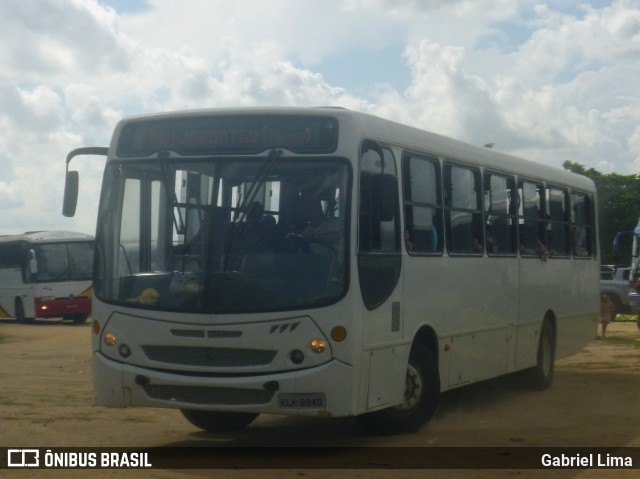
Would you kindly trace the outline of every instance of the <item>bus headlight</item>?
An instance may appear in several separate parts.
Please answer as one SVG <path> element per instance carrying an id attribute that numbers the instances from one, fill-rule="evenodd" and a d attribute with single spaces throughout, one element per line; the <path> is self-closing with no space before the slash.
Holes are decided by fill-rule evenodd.
<path id="1" fill-rule="evenodd" d="M 115 345 L 117 341 L 116 336 L 112 333 L 111 332 L 107 332 L 106 334 L 105 332 L 103 339 L 104 343 L 108 346 L 115 346 Z"/>
<path id="2" fill-rule="evenodd" d="M 318 338 L 316 338 L 311 340 L 310 345 L 311 349 L 316 353 L 321 353 L 326 349 L 327 343 L 324 339 Z"/>

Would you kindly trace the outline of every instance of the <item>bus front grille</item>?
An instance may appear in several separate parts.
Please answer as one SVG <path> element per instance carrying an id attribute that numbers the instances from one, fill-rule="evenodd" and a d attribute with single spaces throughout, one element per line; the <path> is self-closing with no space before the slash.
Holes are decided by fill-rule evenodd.
<path id="1" fill-rule="evenodd" d="M 148 396 L 154 399 L 189 403 L 203 405 L 233 405 L 264 404 L 269 402 L 273 398 L 274 391 L 269 391 L 262 389 L 248 389 L 216 387 L 186 386 L 158 385 L 145 385 L 144 389 Z"/>
<path id="2" fill-rule="evenodd" d="M 146 356 L 152 361 L 185 366 L 220 367 L 235 367 L 258 366 L 266 365 L 270 364 L 276 355 L 278 351 L 268 350 L 197 347 L 167 346 L 143 346 L 143 350 Z"/>

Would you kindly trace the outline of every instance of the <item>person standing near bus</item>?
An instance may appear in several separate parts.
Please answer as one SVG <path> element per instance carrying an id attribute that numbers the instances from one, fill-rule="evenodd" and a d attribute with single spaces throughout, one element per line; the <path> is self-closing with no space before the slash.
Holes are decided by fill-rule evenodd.
<path id="1" fill-rule="evenodd" d="M 611 318 L 613 304 L 611 300 L 607 294 L 602 294 L 601 297 L 600 322 L 601 322 L 602 334 L 601 336 L 597 336 L 596 339 L 606 339 L 606 330 L 608 325 Z"/>

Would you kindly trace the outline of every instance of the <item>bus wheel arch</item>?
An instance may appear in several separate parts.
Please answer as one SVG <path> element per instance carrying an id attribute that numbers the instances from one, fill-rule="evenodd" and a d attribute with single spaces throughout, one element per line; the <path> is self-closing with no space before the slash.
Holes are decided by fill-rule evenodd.
<path id="1" fill-rule="evenodd" d="M 427 331 L 423 334 L 418 333 L 412 345 L 407 366 L 405 383 L 404 402 L 397 406 L 368 413 L 358 416 L 358 420 L 370 431 L 377 434 L 386 435 L 408 433 L 414 432 L 428 422 L 435 412 L 440 394 L 440 381 L 437 362 L 437 349 L 430 349 L 434 346 L 435 338 L 435 333 Z"/>
<path id="2" fill-rule="evenodd" d="M 556 336 L 557 330 L 555 314 L 551 311 L 547 311 L 540 327 L 536 365 L 528 370 L 527 369 L 528 383 L 532 390 L 547 390 L 551 385 L 553 380 L 556 344 Z"/>

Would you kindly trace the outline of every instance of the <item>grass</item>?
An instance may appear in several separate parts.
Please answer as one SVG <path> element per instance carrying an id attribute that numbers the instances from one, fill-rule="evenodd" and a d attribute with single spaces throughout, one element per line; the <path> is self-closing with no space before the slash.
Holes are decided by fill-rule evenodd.
<path id="1" fill-rule="evenodd" d="M 636 349 L 636 350 L 640 349 L 640 342 L 634 337 L 614 337 L 608 336 L 604 341 L 607 343 L 630 348 L 631 349 Z"/>
<path id="2" fill-rule="evenodd" d="M 615 321 L 618 322 L 636 322 L 638 319 L 638 315 L 630 314 L 618 314 L 616 317 Z"/>

